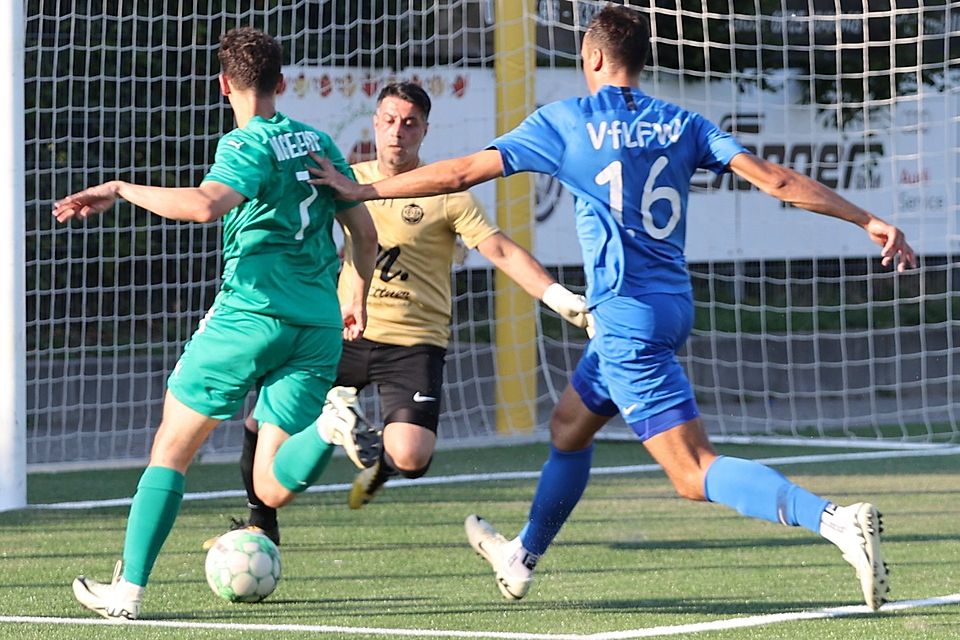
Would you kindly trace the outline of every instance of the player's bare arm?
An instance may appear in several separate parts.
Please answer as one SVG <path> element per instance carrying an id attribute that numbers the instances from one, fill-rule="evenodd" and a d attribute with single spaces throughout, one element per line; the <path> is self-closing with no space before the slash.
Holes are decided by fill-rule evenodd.
<path id="1" fill-rule="evenodd" d="M 340 300 L 344 326 L 343 338 L 347 340 L 355 340 L 361 337 L 366 325 L 366 300 L 374 269 L 377 252 L 377 233 L 371 217 L 363 203 L 341 211 L 337 215 L 337 220 L 347 232 L 346 236 L 352 244 L 352 256 L 354 269 L 349 271 L 354 281 L 350 283 L 350 299 Z"/>
<path id="2" fill-rule="evenodd" d="M 478 243 L 477 248 L 478 252 L 506 274 L 532 296 L 539 299 L 547 288 L 556 281 L 529 252 L 503 233 L 499 232 Z"/>
<path id="3" fill-rule="evenodd" d="M 498 232 L 478 244 L 477 249 L 480 253 L 532 296 L 543 301 L 563 318 L 576 326 L 586 329 L 591 321 L 584 296 L 573 293 L 558 283 L 528 251 L 503 233 Z"/>
<path id="4" fill-rule="evenodd" d="M 212 181 L 205 182 L 198 187 L 180 188 L 170 188 L 138 185 L 117 180 L 104 183 L 68 196 L 54 205 L 53 214 L 60 223 L 76 217 L 83 219 L 92 214 L 102 213 L 112 207 L 117 199 L 122 199 L 162 217 L 170 219 L 197 222 L 209 222 L 217 220 L 244 201 L 244 196 L 226 185 Z"/>
<path id="5" fill-rule="evenodd" d="M 490 149 L 457 158 L 435 162 L 368 185 L 360 185 L 339 173 L 329 160 L 310 153 L 318 167 L 308 166 L 308 171 L 315 176 L 309 183 L 328 186 L 336 190 L 342 199 L 362 201 L 378 199 L 427 196 L 458 192 L 503 175 L 503 163 L 499 151 Z"/>
<path id="6" fill-rule="evenodd" d="M 749 153 L 740 153 L 731 160 L 729 167 L 734 173 L 765 192 L 785 202 L 810 211 L 850 222 L 863 228 L 873 242 L 881 246 L 882 265 L 889 266 L 896 260 L 896 269 L 901 272 L 916 265 L 916 256 L 901 230 L 859 207 L 820 183 L 787 167 L 765 160 Z"/>

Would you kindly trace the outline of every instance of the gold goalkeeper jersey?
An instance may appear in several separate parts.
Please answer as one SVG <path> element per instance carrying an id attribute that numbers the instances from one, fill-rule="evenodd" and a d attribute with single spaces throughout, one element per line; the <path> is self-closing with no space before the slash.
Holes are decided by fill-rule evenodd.
<path id="1" fill-rule="evenodd" d="M 364 337 L 373 341 L 402 346 L 428 344 L 446 348 L 449 340 L 451 312 L 451 271 L 458 234 L 470 249 L 499 231 L 488 219 L 482 206 L 471 193 L 465 191 L 446 195 L 401 199 L 373 200 L 365 202 L 377 230 L 379 244 L 377 262 L 367 301 L 368 319 Z M 375 160 L 352 165 L 358 183 L 370 183 L 384 179 Z M 343 271 L 352 270 L 351 244 L 346 241 Z M 339 294 L 343 297 L 346 278 L 341 277 Z"/>

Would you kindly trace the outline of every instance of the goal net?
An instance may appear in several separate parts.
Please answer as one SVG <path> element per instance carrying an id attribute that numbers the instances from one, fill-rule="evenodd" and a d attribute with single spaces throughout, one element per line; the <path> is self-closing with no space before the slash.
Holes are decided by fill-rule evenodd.
<path id="1" fill-rule="evenodd" d="M 350 160 L 365 159 L 373 152 L 370 120 L 379 86 L 393 78 L 420 81 L 435 101 L 422 157 L 428 161 L 476 151 L 498 133 L 498 110 L 516 121 L 527 103 L 500 99 L 504 86 L 526 91 L 528 107 L 585 92 L 578 66 L 579 33 L 602 3 L 543 0 L 526 4 L 475 0 L 252 3 L 104 2 L 25 0 L 25 83 L 27 455 L 30 466 L 143 461 L 159 420 L 166 376 L 216 293 L 220 269 L 220 226 L 170 223 L 124 203 L 88 222 L 57 225 L 48 213 L 54 200 L 87 185 L 114 178 L 165 186 L 195 186 L 211 163 L 218 139 L 234 125 L 216 84 L 218 35 L 232 27 L 250 24 L 278 37 L 285 49 L 288 87 L 279 108 L 331 133 Z M 640 83 L 644 90 L 703 113 L 760 155 L 800 170 L 904 228 L 922 258 L 922 268 L 902 276 L 879 264 L 877 248 L 854 226 L 788 208 L 729 176 L 697 175 L 691 197 L 688 248 L 696 300 L 696 326 L 682 357 L 710 431 L 720 435 L 779 436 L 914 444 L 956 442 L 960 402 L 960 274 L 954 260 L 960 243 L 960 88 L 960 12 L 949 3 L 906 9 L 876 3 L 740 0 L 701 3 L 631 2 L 651 17 L 654 49 Z M 544 434 L 550 410 L 585 345 L 585 337 L 539 306 L 501 307 L 491 266 L 471 251 L 451 276 L 456 296 L 440 433 L 442 443 L 475 442 L 490 436 Z M 476 190 L 491 216 L 514 238 L 530 237 L 536 256 L 574 290 L 584 289 L 570 194 L 550 178 L 535 178 L 526 196 L 503 196 L 491 184 Z M 235 419 L 214 431 L 203 454 L 235 454 L 242 439 Z M 503 57 L 518 54 L 537 65 L 511 72 Z M 499 405 L 520 405 L 530 420 L 505 419 Z M 504 25 L 507 5 L 520 6 L 519 17 Z M 532 327 L 530 333 L 509 333 L 515 325 Z M 364 396 L 371 415 L 378 414 L 372 397 Z M 505 217 L 511 206 L 530 215 Z M 520 388 L 520 400 L 504 394 Z"/>

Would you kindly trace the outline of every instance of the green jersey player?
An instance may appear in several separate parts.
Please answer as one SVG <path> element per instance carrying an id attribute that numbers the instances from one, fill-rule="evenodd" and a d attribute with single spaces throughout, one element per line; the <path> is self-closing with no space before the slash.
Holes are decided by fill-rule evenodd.
<path id="1" fill-rule="evenodd" d="M 257 493 L 269 506 L 280 507 L 315 481 L 329 461 L 334 446 L 348 439 L 357 417 L 352 406 L 336 396 L 324 405 L 340 359 L 342 339 L 358 339 L 365 325 L 365 302 L 376 254 L 376 230 L 363 204 L 335 201 L 329 188 L 308 184 L 310 152 L 327 159 L 348 177 L 353 174 L 329 136 L 276 111 L 276 95 L 284 89 L 281 46 L 272 38 L 250 27 L 227 32 L 220 40 L 220 88 L 232 106 L 238 127 L 220 139 L 214 164 L 198 188 L 161 188 L 111 181 L 74 194 L 57 203 L 53 212 L 59 222 L 106 211 L 119 197 L 165 218 L 198 222 L 223 221 L 223 273 L 221 289 L 168 380 L 163 417 L 130 510 L 123 553 L 112 583 L 100 583 L 80 575 L 73 583 L 74 594 L 82 605 L 109 619 L 137 619 L 142 595 L 162 544 L 170 532 L 181 503 L 185 472 L 205 438 L 221 421 L 236 414 L 253 384 L 262 385 L 254 414 L 261 426 L 254 473 Z M 346 298 L 337 299 L 338 256 L 330 231 L 335 217 L 349 233 L 354 264 Z"/>

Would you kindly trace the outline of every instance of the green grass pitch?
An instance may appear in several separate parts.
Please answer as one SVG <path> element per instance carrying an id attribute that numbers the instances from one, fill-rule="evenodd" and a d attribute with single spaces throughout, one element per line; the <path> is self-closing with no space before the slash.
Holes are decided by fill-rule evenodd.
<path id="1" fill-rule="evenodd" d="M 768 639 L 954 639 L 960 636 L 960 605 L 922 606 L 832 618 L 770 620 L 770 616 L 862 604 L 854 574 L 835 548 L 804 530 L 744 519 L 721 506 L 680 501 L 661 472 L 594 475 L 581 503 L 538 568 L 530 594 L 518 604 L 501 600 L 487 565 L 467 546 L 461 524 L 468 513 L 480 513 L 512 537 L 523 523 L 536 479 L 441 483 L 421 486 L 390 486 L 362 511 L 346 508 L 346 489 L 306 494 L 281 512 L 283 579 L 270 599 L 255 605 L 230 604 L 215 597 L 204 582 L 202 540 L 222 529 L 230 515 L 244 515 L 242 497 L 187 501 L 156 566 L 144 603 L 145 624 L 118 625 L 101 622 L 74 602 L 69 584 L 79 572 L 107 580 L 121 549 L 127 507 L 103 507 L 78 510 L 29 509 L 0 514 L 0 640 L 92 637 L 109 639 L 334 638 L 572 638 L 596 633 L 598 638 L 678 637 L 715 640 Z M 870 499 L 884 513 L 886 551 L 894 601 L 919 600 L 960 593 L 960 457 L 956 455 L 778 465 L 791 479 L 842 504 Z M 139 469 L 32 475 L 29 486 L 31 504 L 127 497 L 133 493 Z M 469 473 L 537 470 L 545 457 L 546 445 L 439 451 L 428 478 Z M 187 478 L 189 493 L 241 488 L 236 465 L 196 464 Z M 640 444 L 600 442 L 595 457 L 594 468 L 650 463 Z M 755 458 L 829 453 L 818 449 L 725 446 L 721 452 Z M 763 617 L 759 626 L 704 631 L 680 626 Z M 338 456 L 320 483 L 348 483 L 353 470 Z M 665 628 L 658 636 L 644 630 Z"/>

